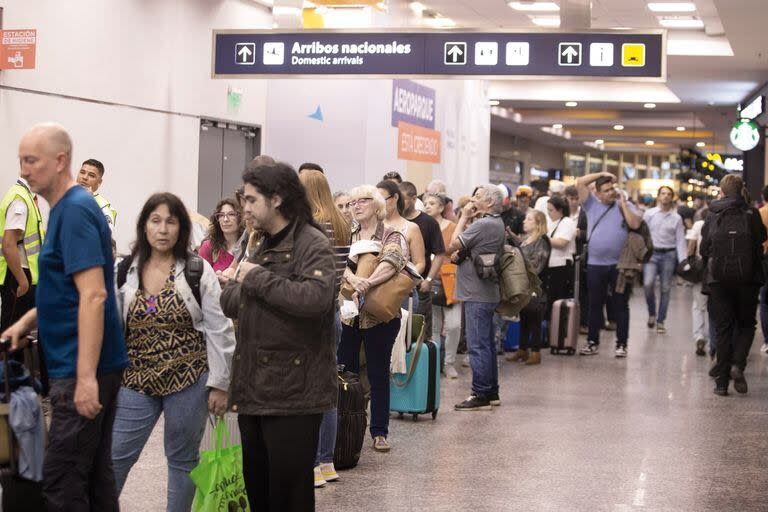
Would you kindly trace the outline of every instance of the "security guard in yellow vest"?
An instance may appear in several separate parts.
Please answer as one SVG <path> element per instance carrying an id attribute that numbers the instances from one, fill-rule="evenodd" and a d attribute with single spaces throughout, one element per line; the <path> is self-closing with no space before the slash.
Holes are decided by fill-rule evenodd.
<path id="1" fill-rule="evenodd" d="M 110 228 L 113 232 L 116 224 L 117 213 L 109 201 L 99 194 L 98 190 L 102 183 L 105 170 L 103 165 L 100 161 L 93 159 L 88 159 L 82 164 L 77 176 L 77 183 L 92 192 L 97 203 L 104 214 Z"/>
<path id="2" fill-rule="evenodd" d="M 20 178 L 7 192 L 0 203 L 0 230 L 3 234 L 0 261 L 0 299 L 2 303 L 0 309 L 0 330 L 4 330 L 35 306 L 35 290 L 38 280 L 38 259 L 44 238 L 42 219 L 37 203 L 37 199 L 24 179 Z"/>

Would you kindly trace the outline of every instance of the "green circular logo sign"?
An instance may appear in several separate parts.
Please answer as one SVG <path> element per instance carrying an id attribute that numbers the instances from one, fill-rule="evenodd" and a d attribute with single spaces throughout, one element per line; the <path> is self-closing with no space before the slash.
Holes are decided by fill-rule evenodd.
<path id="1" fill-rule="evenodd" d="M 760 133 L 758 125 L 754 122 L 748 119 L 741 119 L 735 123 L 730 133 L 730 139 L 733 145 L 738 149 L 744 151 L 749 151 L 758 145 L 759 141 Z"/>

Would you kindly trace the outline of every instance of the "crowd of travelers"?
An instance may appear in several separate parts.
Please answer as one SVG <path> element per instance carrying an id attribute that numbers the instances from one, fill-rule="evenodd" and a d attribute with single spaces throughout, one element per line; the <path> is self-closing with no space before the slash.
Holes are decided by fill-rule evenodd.
<path id="1" fill-rule="evenodd" d="M 611 173 L 588 174 L 567 184 L 553 179 L 546 190 L 485 184 L 452 199 L 443 181 L 433 181 L 422 191 L 395 172 L 387 172 L 379 182 L 333 192 L 324 168 L 309 162 L 297 169 L 263 155 L 251 161 L 243 175 L 243 186 L 219 202 L 209 218 L 192 210 L 170 191 L 151 195 L 140 210 L 129 255 L 117 255 L 112 236 L 118 213 L 98 192 L 106 167 L 90 158 L 72 175 L 72 141 L 62 126 L 41 123 L 30 130 L 19 143 L 20 176 L 0 203 L 3 232 L 0 278 L 2 338 L 11 340 L 12 350 L 23 348 L 35 328 L 53 417 L 41 477 L 48 511 L 117 510 L 119 494 L 162 414 L 168 473 L 167 511 L 189 511 L 196 493 L 190 474 L 196 466 L 208 417 L 236 413 L 242 440 L 242 475 L 251 510 L 313 510 L 315 488 L 340 478 L 333 463 L 337 432 L 338 365 L 359 374 L 363 362 L 370 387 L 370 447 L 377 453 L 390 452 L 390 382 L 393 352 L 405 322 L 402 311 L 423 316 L 425 337 L 439 346 L 443 378 L 459 379 L 463 363 L 472 370 L 468 399 L 454 405 L 455 411 L 482 411 L 501 405 L 498 356 L 504 353 L 511 322 L 519 325 L 518 341 L 505 359 L 532 367 L 543 363 L 542 351 L 552 346 L 553 311 L 559 301 L 574 299 L 583 356 L 596 356 L 606 341 L 613 341 L 614 357 L 627 358 L 630 350 L 630 298 L 635 284 L 642 286 L 647 305 L 647 327 L 664 336 L 672 288 L 680 275 L 693 285 L 691 350 L 711 358 L 716 395 L 727 395 L 731 380 L 737 393 L 748 392 L 744 372 L 755 332 L 758 303 L 768 353 L 768 301 L 763 268 L 768 220 L 768 186 L 763 193 L 766 206 L 755 210 L 740 177 L 728 174 L 720 183 L 720 197 L 708 203 L 698 196 L 690 209 L 669 186 L 660 187 L 652 207 L 631 200 Z M 517 251 L 534 286 L 513 317 L 496 311 L 507 298 L 501 265 L 511 248 Z M 52 207 L 46 226 L 36 200 L 39 195 Z"/>

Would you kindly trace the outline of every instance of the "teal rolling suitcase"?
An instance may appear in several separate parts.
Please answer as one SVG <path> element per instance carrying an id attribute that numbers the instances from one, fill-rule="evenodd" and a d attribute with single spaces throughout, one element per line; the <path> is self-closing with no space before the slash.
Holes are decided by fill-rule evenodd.
<path id="1" fill-rule="evenodd" d="M 412 325 L 410 331 L 413 342 L 406 355 L 407 374 L 392 374 L 390 381 L 390 410 L 399 413 L 401 417 L 405 414 L 411 414 L 415 422 L 420 414 L 431 414 L 434 420 L 437 415 L 440 403 L 440 350 L 438 345 L 431 341 L 424 341 L 424 319 L 422 315 L 412 315 Z"/>

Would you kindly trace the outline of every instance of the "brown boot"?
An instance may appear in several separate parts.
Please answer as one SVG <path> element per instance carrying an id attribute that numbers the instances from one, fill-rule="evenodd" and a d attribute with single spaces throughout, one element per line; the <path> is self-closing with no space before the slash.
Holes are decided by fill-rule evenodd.
<path id="1" fill-rule="evenodd" d="M 506 360 L 516 362 L 521 361 L 523 362 L 527 360 L 529 356 L 527 349 L 518 349 L 517 351 L 506 356 Z"/>
<path id="2" fill-rule="evenodd" d="M 541 364 L 541 356 L 540 352 L 535 351 L 530 354 L 525 364 L 528 365 L 537 365 Z"/>

